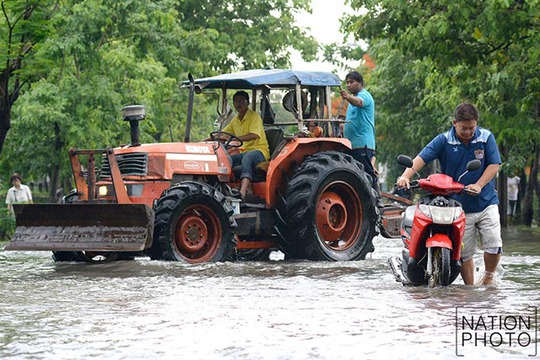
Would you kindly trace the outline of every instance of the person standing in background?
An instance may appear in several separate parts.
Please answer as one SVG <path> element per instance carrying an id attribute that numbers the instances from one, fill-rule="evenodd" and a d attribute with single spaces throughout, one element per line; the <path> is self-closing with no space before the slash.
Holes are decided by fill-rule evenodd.
<path id="1" fill-rule="evenodd" d="M 511 218 L 515 215 L 518 198 L 520 179 L 521 178 L 517 176 L 507 177 L 507 192 L 509 203 L 508 210 L 508 214 Z"/>
<path id="2" fill-rule="evenodd" d="M 10 182 L 13 186 L 8 190 L 5 202 L 6 202 L 9 213 L 14 217 L 13 204 L 33 203 L 31 189 L 26 185 L 21 184 L 21 176 L 17 173 L 13 173 L 10 178 Z"/>

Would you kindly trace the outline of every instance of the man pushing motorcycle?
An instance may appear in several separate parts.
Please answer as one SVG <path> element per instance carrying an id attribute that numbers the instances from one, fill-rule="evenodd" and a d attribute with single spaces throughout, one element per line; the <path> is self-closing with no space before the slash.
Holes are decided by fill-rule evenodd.
<path id="1" fill-rule="evenodd" d="M 495 188 L 495 177 L 499 170 L 501 159 L 494 136 L 489 130 L 478 127 L 478 110 L 470 103 L 461 103 L 455 108 L 452 128 L 446 132 L 439 134 L 423 149 L 413 161 L 413 168 L 407 168 L 397 180 L 397 187 L 402 188 L 410 188 L 410 178 L 424 166 L 435 159 L 439 160 L 442 172 L 450 176 L 455 180 L 466 171 L 466 165 L 470 160 L 477 159 L 482 163 L 481 171 L 470 172 L 463 176 L 461 183 L 468 184 L 465 188 L 479 195 L 475 196 L 464 193 L 453 196 L 462 204 L 466 217 L 465 233 L 463 240 L 461 276 L 466 285 L 474 285 L 474 256 L 478 239 L 480 239 L 484 252 L 485 273 L 481 281 L 481 285 L 491 285 L 495 283 L 494 275 L 502 253 L 502 244 L 500 220 L 498 206 L 499 201 Z"/>

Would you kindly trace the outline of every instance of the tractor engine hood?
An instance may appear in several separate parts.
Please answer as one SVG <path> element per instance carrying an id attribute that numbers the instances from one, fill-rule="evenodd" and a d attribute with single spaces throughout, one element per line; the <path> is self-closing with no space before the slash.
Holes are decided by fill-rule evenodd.
<path id="1" fill-rule="evenodd" d="M 125 147 L 113 149 L 121 172 L 123 176 L 143 176 L 147 178 L 164 179 L 172 179 L 174 174 L 213 175 L 227 174 L 229 167 L 228 161 L 224 151 L 220 148 L 216 149 L 216 142 L 210 142 L 202 143 L 169 143 L 145 144 L 135 147 Z M 139 173 L 132 173 L 131 170 L 139 167 Z"/>

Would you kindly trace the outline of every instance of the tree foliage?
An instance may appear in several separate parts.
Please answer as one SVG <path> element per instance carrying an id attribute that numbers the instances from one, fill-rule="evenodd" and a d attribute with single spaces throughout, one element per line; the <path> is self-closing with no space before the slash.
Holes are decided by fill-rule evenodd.
<path id="1" fill-rule="evenodd" d="M 18 74 L 27 74 L 26 86 L 18 86 L 20 96 L 13 108 L 13 120 L 0 163 L 0 169 L 7 173 L 17 169 L 27 177 L 49 176 L 52 182 L 51 199 L 55 196 L 55 189 L 71 177 L 67 154 L 69 148 L 103 148 L 109 145 L 115 146 L 129 142 L 129 125 L 121 120 L 120 111 L 126 105 L 145 104 L 147 117 L 141 125 L 141 141 L 154 142 L 183 139 L 188 92 L 180 89 L 189 72 L 196 77 L 210 76 L 226 71 L 264 67 L 288 67 L 291 47 L 300 50 L 308 60 L 313 58 L 317 49 L 317 42 L 294 24 L 294 14 L 303 9 L 309 10 L 309 0 L 227 0 L 223 1 L 191 0 L 157 0 L 151 1 L 129 0 L 66 0 L 59 2 L 17 1 L 18 7 L 41 4 L 43 14 L 54 5 L 54 11 L 44 21 L 45 15 L 28 18 L 28 24 L 42 30 L 31 55 L 21 59 Z M 194 138 L 205 138 L 214 120 L 215 99 L 197 99 L 192 133 Z M 14 53 L 1 48 L 2 56 L 12 59 Z M 2 39 L 9 24 L 0 20 Z"/>
<path id="2" fill-rule="evenodd" d="M 25 62 L 33 63 L 38 68 L 41 62 L 37 59 L 33 59 L 33 55 L 40 42 L 48 36 L 52 30 L 48 21 L 53 13 L 56 3 L 52 1 L 9 0 L 0 2 L 1 11 L 0 30 L 0 154 L 8 132 L 11 127 L 11 108 L 21 94 L 21 90 L 32 80 L 33 71 L 24 67 Z"/>
<path id="3" fill-rule="evenodd" d="M 529 164 L 533 162 L 534 150 L 540 141 L 539 119 L 540 115 L 540 0 L 489 0 L 485 1 L 443 0 L 430 1 L 368 0 L 348 0 L 348 4 L 358 12 L 344 16 L 342 23 L 345 31 L 369 42 L 369 50 L 377 66 L 368 85 L 377 99 L 377 124 L 379 158 L 393 168 L 397 153 L 416 154 L 426 142 L 439 132 L 449 128 L 452 110 L 459 102 L 469 101 L 477 105 L 481 114 L 480 125 L 493 131 L 503 152 L 504 167 Z M 399 143 L 390 139 L 402 139 Z M 394 175 L 402 169 L 394 169 Z"/>

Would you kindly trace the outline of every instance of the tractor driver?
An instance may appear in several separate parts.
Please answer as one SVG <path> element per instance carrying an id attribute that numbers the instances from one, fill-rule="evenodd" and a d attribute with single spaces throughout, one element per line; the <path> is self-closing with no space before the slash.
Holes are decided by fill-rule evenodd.
<path id="1" fill-rule="evenodd" d="M 240 193 L 242 200 L 245 200 L 247 192 L 251 184 L 254 168 L 260 162 L 268 161 L 270 157 L 268 142 L 265 133 L 262 119 L 258 113 L 249 108 L 249 96 L 247 92 L 243 91 L 237 91 L 233 97 L 233 104 L 235 109 L 238 113 L 232 120 L 222 131 L 236 135 L 243 142 L 243 146 L 238 154 L 231 155 L 233 167 L 241 164 L 241 175 L 240 173 L 241 182 Z"/>

